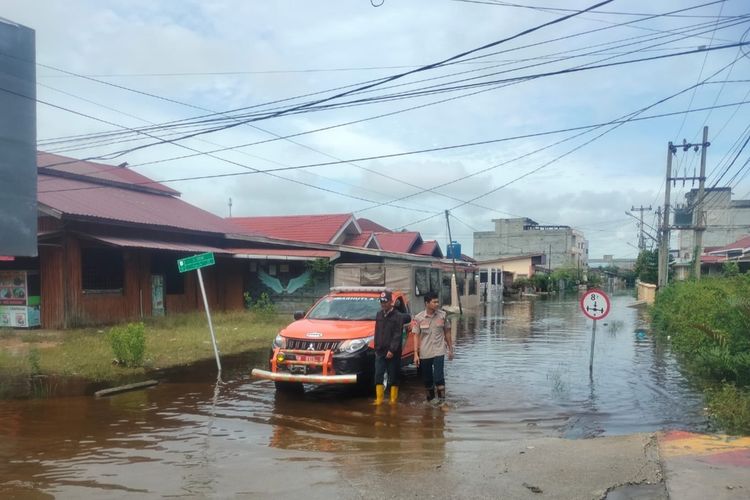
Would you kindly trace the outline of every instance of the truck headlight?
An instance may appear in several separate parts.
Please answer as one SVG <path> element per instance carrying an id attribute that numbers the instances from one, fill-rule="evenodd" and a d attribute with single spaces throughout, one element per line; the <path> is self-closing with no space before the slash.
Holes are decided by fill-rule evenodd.
<path id="1" fill-rule="evenodd" d="M 284 337 L 280 334 L 278 334 L 275 338 L 273 342 L 273 347 L 278 348 L 285 348 L 286 346 L 286 338 Z"/>
<path id="2" fill-rule="evenodd" d="M 373 342 L 374 336 L 370 336 L 365 338 L 360 338 L 343 341 L 340 345 L 338 349 L 339 352 L 352 353 L 359 351 L 367 347 L 372 340 Z"/>

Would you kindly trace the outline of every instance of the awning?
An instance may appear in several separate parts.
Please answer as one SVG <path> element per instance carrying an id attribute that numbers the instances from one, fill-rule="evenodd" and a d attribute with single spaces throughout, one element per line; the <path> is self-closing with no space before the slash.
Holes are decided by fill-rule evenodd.
<path id="1" fill-rule="evenodd" d="M 163 250 L 193 253 L 202 253 L 209 252 L 226 254 L 231 252 L 225 249 L 209 246 L 191 243 L 169 242 L 157 240 L 115 237 L 111 236 L 87 235 L 81 235 L 89 239 L 114 246 L 128 248 L 137 248 Z"/>
<path id="2" fill-rule="evenodd" d="M 299 261 L 308 261 L 318 259 L 326 259 L 331 261 L 336 259 L 340 256 L 340 252 L 329 250 L 299 249 L 280 249 L 258 248 L 237 248 L 224 250 L 231 253 L 237 258 L 242 258 L 258 260 L 276 260 Z"/>

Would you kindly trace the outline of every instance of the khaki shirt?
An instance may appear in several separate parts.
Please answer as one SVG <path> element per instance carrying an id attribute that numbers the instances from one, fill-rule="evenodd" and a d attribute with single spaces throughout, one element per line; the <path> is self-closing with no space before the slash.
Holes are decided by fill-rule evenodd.
<path id="1" fill-rule="evenodd" d="M 417 314 L 414 318 L 414 324 L 412 331 L 419 336 L 420 344 L 418 353 L 420 358 L 427 359 L 446 355 L 445 329 L 450 328 L 450 321 L 443 310 L 438 309 L 432 316 L 427 316 L 427 311 L 423 311 Z"/>

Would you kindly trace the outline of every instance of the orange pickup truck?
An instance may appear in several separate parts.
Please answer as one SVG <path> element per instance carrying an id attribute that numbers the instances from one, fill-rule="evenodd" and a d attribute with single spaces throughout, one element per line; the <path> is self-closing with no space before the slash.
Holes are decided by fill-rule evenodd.
<path id="1" fill-rule="evenodd" d="M 372 386 L 374 373 L 374 344 L 375 316 L 380 309 L 379 296 L 385 287 L 333 287 L 329 293 L 320 299 L 305 313 L 295 312 L 295 321 L 279 332 L 272 345 L 268 370 L 252 369 L 253 378 L 273 380 L 277 391 L 302 390 L 304 384 L 358 384 L 364 388 Z M 395 308 L 404 315 L 404 331 L 402 341 L 402 366 L 413 362 L 413 337 L 409 325 L 411 319 L 408 300 L 404 293 L 390 289 Z"/>

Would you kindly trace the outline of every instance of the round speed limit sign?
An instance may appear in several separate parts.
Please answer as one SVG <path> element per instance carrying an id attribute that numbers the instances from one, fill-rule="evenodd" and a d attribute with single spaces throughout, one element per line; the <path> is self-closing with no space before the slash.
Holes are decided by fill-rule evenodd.
<path id="1" fill-rule="evenodd" d="M 602 319 L 608 315 L 610 308 L 610 301 L 608 296 L 600 290 L 596 289 L 592 289 L 588 291 L 581 297 L 580 304 L 581 309 L 585 316 L 593 320 L 598 320 Z"/>

